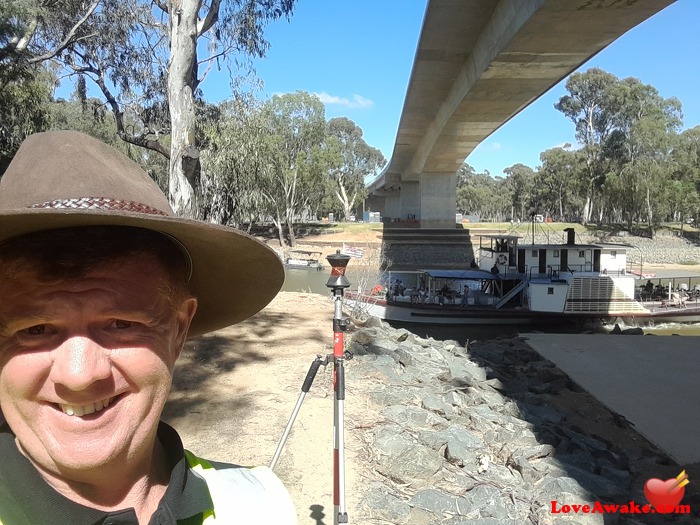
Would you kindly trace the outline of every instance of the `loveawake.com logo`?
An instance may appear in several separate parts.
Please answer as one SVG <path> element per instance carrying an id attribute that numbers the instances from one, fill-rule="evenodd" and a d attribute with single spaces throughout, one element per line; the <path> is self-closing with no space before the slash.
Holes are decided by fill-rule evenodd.
<path id="1" fill-rule="evenodd" d="M 685 487 L 689 482 L 685 469 L 677 477 L 663 481 L 654 477 L 646 481 L 644 491 L 648 504 L 639 504 L 633 501 L 623 504 L 610 504 L 597 501 L 593 504 L 562 504 L 554 500 L 551 501 L 551 514 L 641 514 L 660 513 L 691 514 L 690 505 L 681 505 L 680 503 L 685 493 Z"/>

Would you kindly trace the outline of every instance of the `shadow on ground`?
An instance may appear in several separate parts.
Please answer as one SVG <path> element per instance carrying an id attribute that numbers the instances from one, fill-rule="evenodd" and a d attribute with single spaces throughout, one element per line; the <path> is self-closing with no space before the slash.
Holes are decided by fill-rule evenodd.
<path id="1" fill-rule="evenodd" d="M 550 361 L 543 358 L 521 339 L 513 337 L 504 353 L 504 341 L 495 340 L 470 344 L 468 356 L 487 371 L 487 377 L 501 394 L 513 400 L 519 406 L 520 418 L 530 422 L 539 442 L 553 446 L 553 457 L 569 477 L 573 478 L 600 501 L 621 504 L 633 501 L 643 506 L 646 501 L 643 488 L 649 478 L 671 479 L 685 468 L 691 480 L 700 478 L 700 464 L 679 465 L 664 452 L 646 439 L 621 415 L 611 411 L 591 395 L 582 389 Z M 694 515 L 647 515 L 645 523 L 696 523 L 700 497 L 697 491 L 689 490 L 681 503 L 691 507 Z M 620 515 L 604 515 L 604 523 L 608 525 L 640 522 L 626 520 Z M 617 492 L 601 485 L 603 481 L 615 482 L 623 489 Z M 629 478 L 623 481 L 615 478 L 607 479 L 611 472 L 619 475 L 629 471 Z"/>
<path id="2" fill-rule="evenodd" d="M 201 336 L 188 341 L 176 366 L 171 395 L 164 412 L 164 419 L 173 420 L 214 408 L 221 396 L 212 391 L 212 387 L 220 376 L 234 371 L 243 366 L 258 362 L 268 362 L 273 359 L 275 352 L 284 352 L 286 348 L 295 342 L 289 340 L 285 326 L 299 326 L 305 322 L 302 312 L 273 312 L 264 310 L 251 318 L 237 325 Z M 242 398 L 225 400 L 229 409 L 246 409 L 247 402 Z M 311 341 L 323 344 L 326 339 L 322 333 L 311 334 Z"/>

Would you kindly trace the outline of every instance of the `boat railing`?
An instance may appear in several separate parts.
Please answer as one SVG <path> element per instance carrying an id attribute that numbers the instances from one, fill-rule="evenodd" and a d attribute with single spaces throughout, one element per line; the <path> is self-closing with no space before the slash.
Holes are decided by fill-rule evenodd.
<path id="1" fill-rule="evenodd" d="M 561 278 L 563 274 L 575 275 L 577 273 L 595 273 L 591 263 L 569 265 L 565 267 L 558 265 L 547 265 L 544 272 L 540 271 L 539 267 L 535 266 L 528 268 L 527 273 L 530 278 L 537 277 L 545 277 L 555 279 Z M 626 268 L 619 268 L 617 269 L 604 269 L 598 273 L 601 275 L 614 277 L 631 275 Z"/>

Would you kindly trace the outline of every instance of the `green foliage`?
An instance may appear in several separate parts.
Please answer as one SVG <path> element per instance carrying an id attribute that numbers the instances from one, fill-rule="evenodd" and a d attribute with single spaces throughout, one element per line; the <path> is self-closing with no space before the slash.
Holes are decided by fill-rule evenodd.
<path id="1" fill-rule="evenodd" d="M 482 220 L 501 221 L 507 217 L 511 199 L 507 180 L 492 178 L 488 172 L 478 173 L 468 164 L 464 164 L 458 173 L 457 182 L 457 210 L 464 214 L 480 216 Z"/>
<path id="2" fill-rule="evenodd" d="M 32 68 L 33 72 L 27 69 L 26 73 L 34 73 L 20 76 L 7 82 L 0 90 L 0 174 L 2 174 L 22 142 L 28 135 L 47 129 L 49 125 L 49 117 L 48 104 L 50 100 L 53 83 L 53 78 L 47 73 L 40 69 Z"/>

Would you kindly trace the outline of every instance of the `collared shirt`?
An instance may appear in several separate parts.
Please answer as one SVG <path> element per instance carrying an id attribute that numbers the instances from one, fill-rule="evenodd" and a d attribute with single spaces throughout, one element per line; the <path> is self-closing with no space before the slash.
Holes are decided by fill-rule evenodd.
<path id="1" fill-rule="evenodd" d="M 72 501 L 53 489 L 41 476 L 32 464 L 17 448 L 14 436 L 6 424 L 0 427 L 0 524 L 5 525 L 138 525 L 137 517 L 133 508 L 110 512 L 87 507 Z M 203 512 L 213 509 L 213 503 L 205 481 L 193 473 L 187 465 L 181 440 L 176 430 L 161 422 L 158 429 L 158 438 L 165 449 L 169 465 L 173 465 L 167 489 L 148 525 L 201 525 Z"/>

